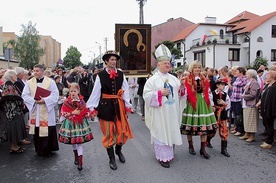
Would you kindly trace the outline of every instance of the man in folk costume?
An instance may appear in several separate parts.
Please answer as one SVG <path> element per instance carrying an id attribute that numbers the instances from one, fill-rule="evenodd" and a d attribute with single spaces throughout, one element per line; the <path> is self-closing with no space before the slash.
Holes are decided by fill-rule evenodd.
<path id="1" fill-rule="evenodd" d="M 227 93 L 224 91 L 225 87 L 228 83 L 228 82 L 227 78 L 216 79 L 216 85 L 217 89 L 212 92 L 215 111 L 215 118 L 216 116 L 219 131 L 219 135 L 221 139 L 221 154 L 225 155 L 226 157 L 230 157 L 230 156 L 227 151 L 227 143 L 229 131 L 227 126 L 228 122 L 227 110 L 230 108 L 231 104 L 230 99 Z M 211 148 L 213 147 L 211 144 L 211 139 L 215 136 L 216 132 L 216 129 L 212 130 L 214 131 L 209 131 L 207 135 L 207 147 Z"/>
<path id="2" fill-rule="evenodd" d="M 184 109 L 179 105 L 183 106 L 184 102 L 180 104 L 180 98 L 179 93 L 181 84 L 178 78 L 174 76 L 169 73 L 170 69 L 170 65 L 171 55 L 170 50 L 164 45 L 162 44 L 156 49 L 155 54 L 158 62 L 157 66 L 158 70 L 155 74 L 146 81 L 143 92 L 143 97 L 145 101 L 145 121 L 146 125 L 149 129 L 151 134 L 151 141 L 154 145 L 156 158 L 158 160 L 162 167 L 169 168 L 170 166 L 170 161 L 174 159 L 173 145 L 182 145 L 182 140 L 179 128 L 181 124 L 181 111 Z"/>
<path id="3" fill-rule="evenodd" d="M 121 58 L 116 51 L 107 51 L 102 58 L 106 65 L 106 67 L 103 71 L 99 72 L 96 78 L 93 90 L 87 103 L 87 107 L 91 110 L 91 118 L 93 119 L 96 115 L 99 119 L 100 125 L 101 130 L 103 134 L 102 143 L 106 149 L 110 160 L 109 163 L 111 169 L 116 171 L 117 165 L 115 160 L 114 149 L 113 147 L 116 143 L 115 149 L 115 153 L 118 155 L 120 162 L 125 163 L 125 158 L 121 151 L 122 147 L 127 141 L 129 139 L 134 138 L 128 121 L 127 112 L 131 112 L 131 107 L 128 88 L 129 88 L 127 81 L 124 75 L 120 70 L 116 69 L 116 62 Z"/>
<path id="4" fill-rule="evenodd" d="M 47 157 L 52 156 L 52 151 L 56 151 L 60 149 L 59 148 L 57 139 L 56 124 L 55 113 L 54 108 L 58 100 L 59 96 L 59 92 L 57 88 L 56 83 L 50 78 L 44 76 L 44 69 L 43 65 L 39 64 L 35 65 L 33 70 L 34 72 L 34 77 L 27 82 L 24 88 L 22 93 L 22 97 L 27 107 L 30 112 L 30 126 L 29 133 L 34 135 L 34 140 L 35 150 L 38 156 L 45 156 Z M 50 95 L 46 97 L 41 97 L 37 100 L 34 99 L 36 91 L 38 86 L 44 89 L 51 91 Z"/>

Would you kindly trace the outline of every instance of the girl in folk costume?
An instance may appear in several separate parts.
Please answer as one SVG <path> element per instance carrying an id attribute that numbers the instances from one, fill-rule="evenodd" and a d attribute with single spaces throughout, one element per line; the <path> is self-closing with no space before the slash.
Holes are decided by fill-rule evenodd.
<path id="1" fill-rule="evenodd" d="M 229 109 L 231 105 L 229 96 L 225 91 L 224 93 L 225 87 L 228 83 L 228 82 L 227 78 L 216 79 L 216 85 L 217 89 L 212 92 L 213 96 L 213 100 L 215 109 L 215 115 L 216 117 L 219 130 L 219 135 L 221 139 L 221 154 L 225 155 L 226 157 L 230 157 L 230 156 L 227 151 L 227 142 L 229 131 L 227 126 L 228 122 L 227 110 Z M 211 144 L 211 139 L 215 136 L 216 132 L 216 129 L 212 130 L 214 131 L 209 131 L 208 135 L 207 136 L 207 147 L 211 148 L 213 147 Z"/>
<path id="2" fill-rule="evenodd" d="M 77 168 L 80 172 L 82 169 L 83 161 L 83 148 L 82 144 L 90 141 L 94 138 L 88 122 L 86 118 L 88 112 L 88 108 L 86 108 L 86 104 L 84 100 L 83 101 L 83 96 L 79 94 L 80 90 L 78 83 L 71 83 L 69 90 L 69 96 L 64 102 L 61 109 L 61 113 L 62 117 L 61 120 L 63 123 L 60 128 L 59 133 L 59 142 L 66 144 L 72 144 L 73 149 L 75 157 L 74 163 L 79 166 Z"/>
<path id="3" fill-rule="evenodd" d="M 207 77 L 206 79 L 202 73 L 201 75 L 201 69 L 202 69 L 201 65 L 198 61 L 194 61 L 190 64 L 189 69 L 190 75 L 186 78 L 184 83 L 187 93 L 187 107 L 183 110 L 182 124 L 180 128 L 182 134 L 187 135 L 187 139 L 189 144 L 189 154 L 195 155 L 196 153 L 193 146 L 192 136 L 200 135 L 201 139 L 201 144 L 200 153 L 204 158 L 209 159 L 210 157 L 205 150 L 206 144 L 207 132 L 217 127 L 216 119 L 212 108 L 213 104 L 212 99 L 212 95 L 210 89 L 209 83 Z"/>

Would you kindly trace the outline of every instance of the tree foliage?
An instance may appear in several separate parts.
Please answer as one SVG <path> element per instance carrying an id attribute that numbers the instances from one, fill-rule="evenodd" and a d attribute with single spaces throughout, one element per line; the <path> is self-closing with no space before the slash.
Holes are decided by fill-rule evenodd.
<path id="1" fill-rule="evenodd" d="M 264 65 L 266 68 L 268 65 L 268 59 L 266 58 L 265 58 L 260 57 L 256 58 L 252 65 L 252 67 L 256 70 L 258 70 L 261 65 Z"/>
<path id="2" fill-rule="evenodd" d="M 63 59 L 63 65 L 67 68 L 74 68 L 74 67 L 82 65 L 82 61 L 81 63 L 80 59 L 82 55 L 78 50 L 76 47 L 72 46 L 71 45 L 68 49 L 67 48 L 66 55 Z"/>
<path id="3" fill-rule="evenodd" d="M 33 25 L 31 21 L 26 25 L 22 24 L 22 28 L 20 32 L 22 32 L 21 36 L 19 36 L 16 41 L 15 39 L 14 50 L 14 54 L 20 63 L 19 66 L 23 67 L 27 69 L 30 69 L 39 62 L 40 57 L 44 55 L 44 50 L 41 48 L 39 44 L 40 40 L 39 32 L 35 29 L 36 24 Z"/>
<path id="4" fill-rule="evenodd" d="M 248 69 L 253 69 L 257 71 L 261 65 L 264 65 L 266 68 L 268 65 L 268 59 L 266 58 L 261 57 L 257 57 L 254 62 L 249 65 L 244 66 Z"/>
<path id="5" fill-rule="evenodd" d="M 181 59 L 179 58 L 183 57 L 183 55 L 180 49 L 174 47 L 175 45 L 176 44 L 170 41 L 166 40 L 167 41 L 164 41 L 160 43 L 158 43 L 155 47 L 156 50 L 160 44 L 163 44 L 168 47 L 168 49 L 172 52 L 170 53 L 176 57 L 173 58 L 177 59 Z M 154 58 L 155 56 L 153 52 Z"/>

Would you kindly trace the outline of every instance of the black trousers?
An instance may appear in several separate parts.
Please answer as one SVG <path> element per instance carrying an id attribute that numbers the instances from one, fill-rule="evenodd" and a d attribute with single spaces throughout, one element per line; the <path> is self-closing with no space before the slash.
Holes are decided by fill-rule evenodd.
<path id="1" fill-rule="evenodd" d="M 243 117 L 243 111 L 241 102 L 231 102 L 231 104 L 232 112 L 234 113 L 236 129 L 237 132 L 244 133 Z"/>
<path id="2" fill-rule="evenodd" d="M 274 141 L 274 120 L 276 119 L 272 118 L 266 118 L 265 120 L 267 132 L 267 136 L 266 143 L 272 145 Z"/>

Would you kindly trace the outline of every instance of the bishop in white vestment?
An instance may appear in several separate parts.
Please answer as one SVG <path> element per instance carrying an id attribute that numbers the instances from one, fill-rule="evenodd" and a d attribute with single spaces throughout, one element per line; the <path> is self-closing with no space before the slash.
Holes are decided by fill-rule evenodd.
<path id="1" fill-rule="evenodd" d="M 154 145 L 156 157 L 157 159 L 163 167 L 168 168 L 170 167 L 170 162 L 174 157 L 173 149 L 173 145 L 182 145 L 182 140 L 180 132 L 181 118 L 182 106 L 181 108 L 180 102 L 181 96 L 179 96 L 179 91 L 181 85 L 179 79 L 169 73 L 170 67 L 170 62 L 171 56 L 170 52 L 166 46 L 162 44 L 157 49 L 155 53 L 158 61 L 158 71 L 151 77 L 147 81 L 144 87 L 143 96 L 145 103 L 145 122 L 150 131 L 151 137 L 151 141 Z"/>

